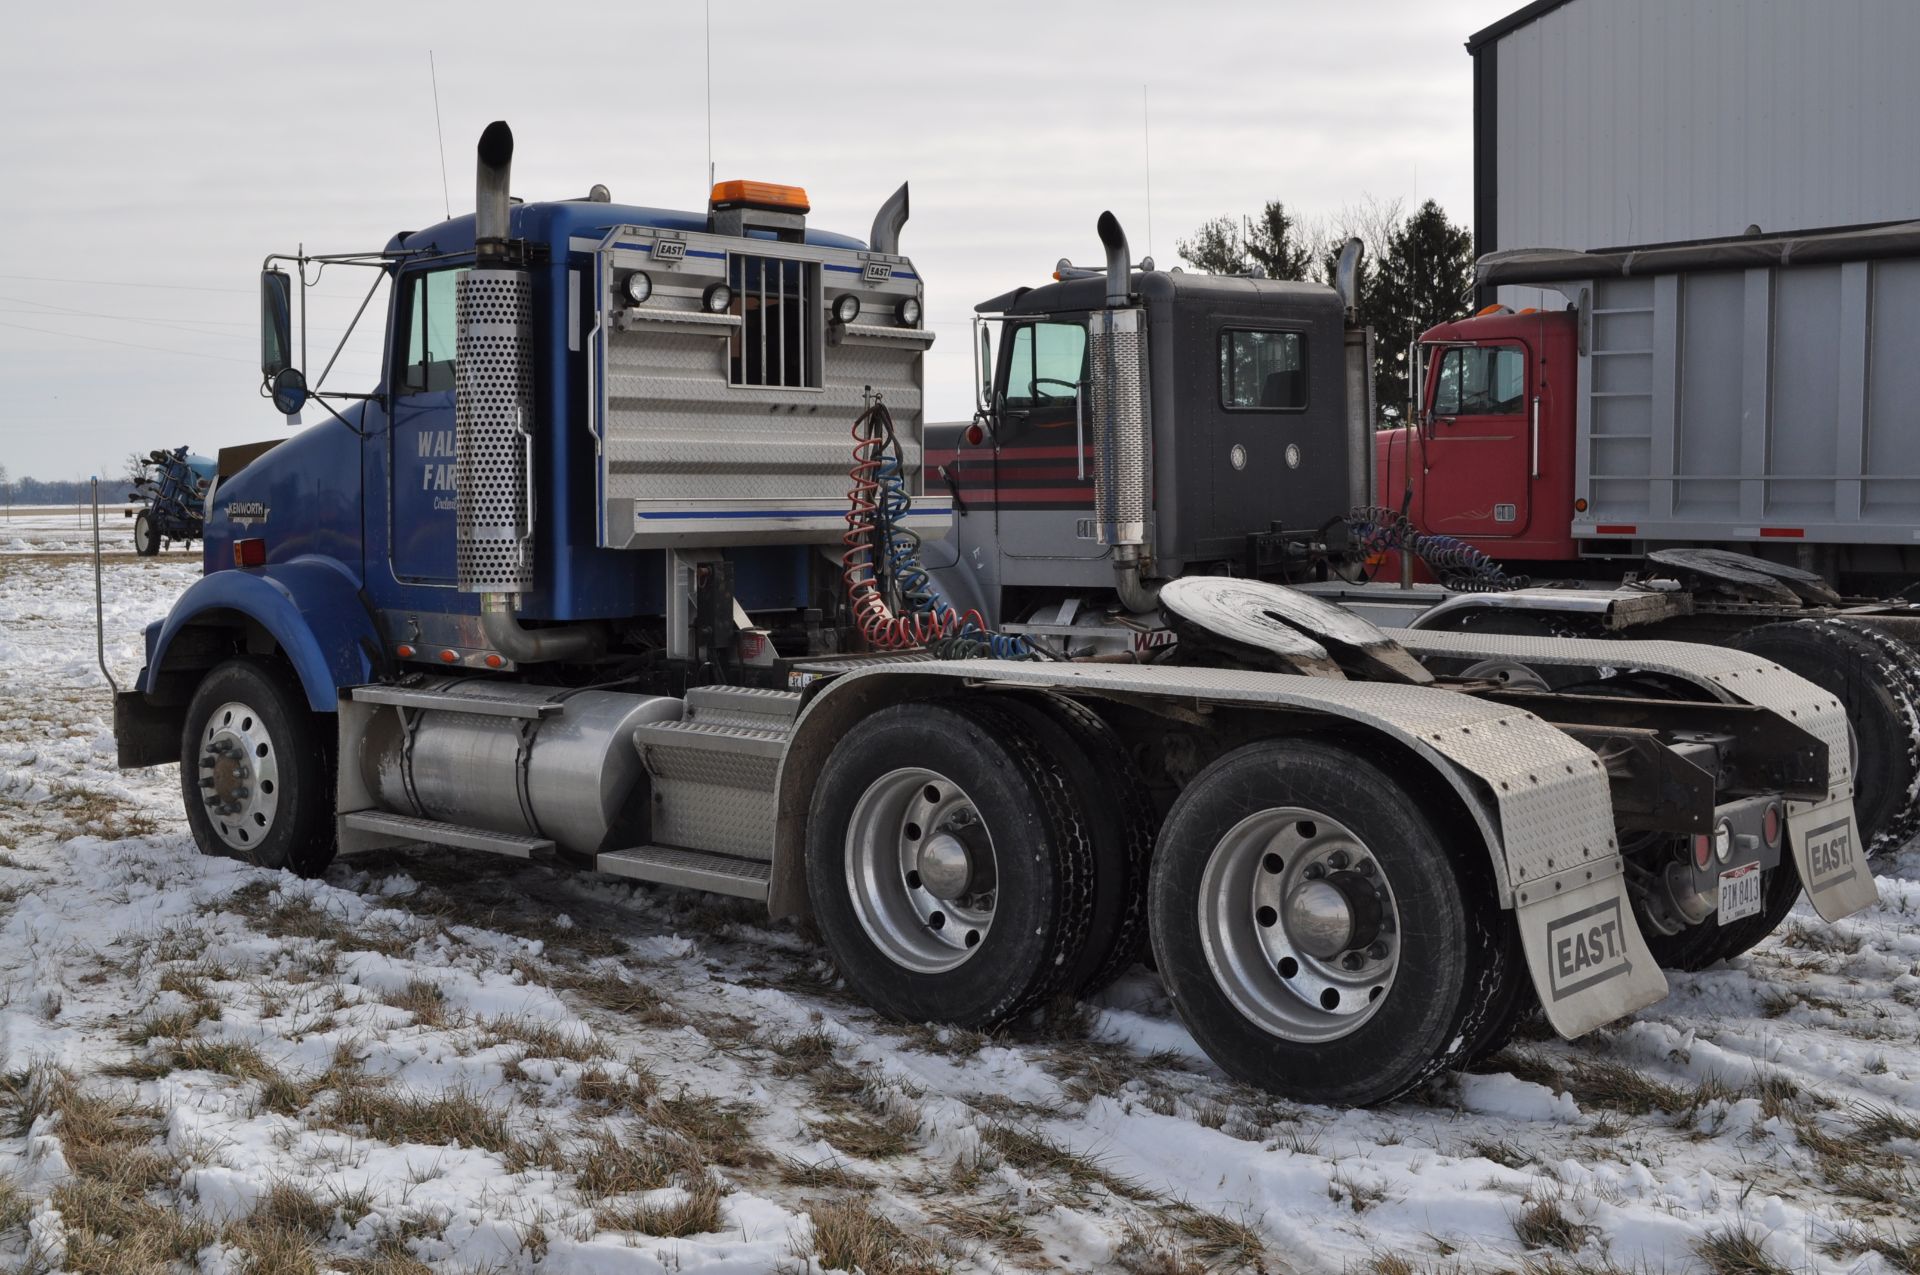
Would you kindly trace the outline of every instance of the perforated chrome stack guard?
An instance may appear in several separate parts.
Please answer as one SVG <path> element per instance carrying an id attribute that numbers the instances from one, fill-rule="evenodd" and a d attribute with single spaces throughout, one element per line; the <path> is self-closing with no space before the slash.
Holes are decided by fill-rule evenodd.
<path id="1" fill-rule="evenodd" d="M 1095 464 L 1095 528 L 1099 543 L 1109 546 L 1141 546 L 1146 535 L 1149 450 L 1148 433 L 1149 413 L 1145 310 L 1137 307 L 1093 311 L 1088 323 L 1093 445 Z"/>
<path id="2" fill-rule="evenodd" d="M 531 278 L 523 271 L 475 268 L 458 280 L 456 295 L 457 352 L 455 378 L 457 506 L 457 583 L 463 592 L 520 593 L 531 587 L 533 579 L 532 430 L 534 414 Z"/>

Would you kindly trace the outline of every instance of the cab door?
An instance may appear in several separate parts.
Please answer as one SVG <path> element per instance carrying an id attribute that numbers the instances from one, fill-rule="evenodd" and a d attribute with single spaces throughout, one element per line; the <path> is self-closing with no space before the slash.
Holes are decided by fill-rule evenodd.
<path id="1" fill-rule="evenodd" d="M 456 509 L 454 385 L 456 344 L 455 283 L 463 267 L 419 271 L 400 275 L 392 382 L 392 420 L 389 463 L 389 554 L 393 576 L 405 582 L 452 585 L 456 579 Z"/>
<path id="2" fill-rule="evenodd" d="M 1513 538 L 1526 532 L 1530 518 L 1530 489 L 1534 466 L 1533 445 L 1534 395 L 1526 347 L 1520 341 L 1445 347 L 1435 366 L 1422 456 L 1421 495 L 1423 530 L 1477 540 Z"/>
<path id="3" fill-rule="evenodd" d="M 1107 553 L 1092 534 L 1094 471 L 1086 418 L 1087 334 L 1083 315 L 1061 315 L 1009 326 L 1005 338 L 994 464 L 996 520 L 1002 551 L 1011 558 L 1099 559 Z"/>

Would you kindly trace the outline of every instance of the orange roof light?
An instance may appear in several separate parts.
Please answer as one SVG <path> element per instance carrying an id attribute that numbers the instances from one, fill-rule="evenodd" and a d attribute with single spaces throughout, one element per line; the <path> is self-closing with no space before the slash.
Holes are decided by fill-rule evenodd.
<path id="1" fill-rule="evenodd" d="M 804 189 L 799 187 L 765 182 L 738 179 L 716 183 L 712 188 L 709 207 L 716 208 L 739 206 L 778 209 L 804 214 L 810 211 L 810 202 Z"/>

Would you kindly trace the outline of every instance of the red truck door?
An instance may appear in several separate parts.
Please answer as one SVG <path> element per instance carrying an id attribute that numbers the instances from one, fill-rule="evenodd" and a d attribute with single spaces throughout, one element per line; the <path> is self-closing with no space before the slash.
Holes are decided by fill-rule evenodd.
<path id="1" fill-rule="evenodd" d="M 1530 383 L 1530 362 L 1525 345 L 1517 341 L 1443 347 L 1434 369 L 1420 487 L 1421 526 L 1424 530 L 1476 540 L 1513 538 L 1524 534 L 1530 521 L 1530 489 L 1534 463 L 1532 429 L 1535 390 Z"/>

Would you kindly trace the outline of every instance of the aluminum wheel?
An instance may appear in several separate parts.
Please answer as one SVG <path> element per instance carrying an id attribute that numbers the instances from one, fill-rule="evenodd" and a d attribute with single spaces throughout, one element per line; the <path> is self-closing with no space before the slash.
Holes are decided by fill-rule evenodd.
<path id="1" fill-rule="evenodd" d="M 1202 876 L 1199 903 L 1200 943 L 1220 989 L 1243 1015 L 1269 1033 L 1294 1042 L 1319 1042 L 1342 1038 L 1367 1022 L 1392 986 L 1400 953 L 1400 921 L 1391 889 L 1376 858 L 1352 831 L 1321 813 L 1295 806 L 1263 810 L 1240 821 L 1215 845 Z"/>
<path id="2" fill-rule="evenodd" d="M 278 800 L 278 750 L 257 710 L 244 703 L 232 700 L 217 707 L 207 721 L 198 752 L 200 796 L 215 832 L 228 847 L 245 852 L 257 848 L 273 826 Z"/>
<path id="3" fill-rule="evenodd" d="M 970 959 L 988 934 L 994 917 L 997 867 L 991 836 L 970 797 L 955 783 L 927 768 L 902 768 L 879 776 L 858 800 L 848 824 L 845 860 L 848 892 L 859 921 L 876 946 L 895 964 L 924 974 L 950 971 Z"/>

